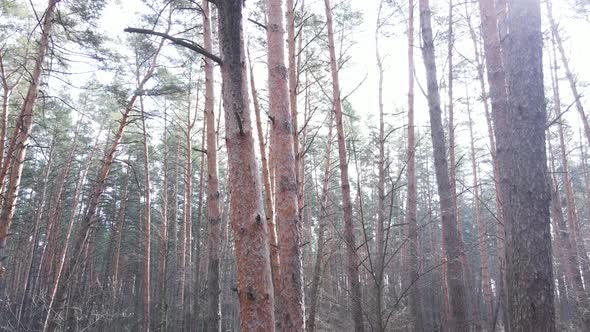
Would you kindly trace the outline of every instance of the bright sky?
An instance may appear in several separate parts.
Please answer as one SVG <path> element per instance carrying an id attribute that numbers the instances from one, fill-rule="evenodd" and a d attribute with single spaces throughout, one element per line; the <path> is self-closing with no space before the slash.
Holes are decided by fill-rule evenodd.
<path id="1" fill-rule="evenodd" d="M 357 27 L 352 27 L 351 38 L 356 41 L 356 46 L 350 49 L 352 60 L 341 72 L 341 84 L 344 95 L 359 87 L 348 99 L 367 123 L 371 118 L 375 119 L 378 113 L 377 85 L 378 79 L 375 56 L 375 25 L 379 0 L 351 0 L 352 7 L 363 14 L 363 23 Z M 397 15 L 392 20 L 398 20 L 396 25 L 388 30 L 391 37 L 380 37 L 380 53 L 384 59 L 385 73 L 384 92 L 386 113 L 393 113 L 406 108 L 407 78 L 407 62 L 406 27 L 401 15 Z M 571 0 L 552 0 L 556 19 L 562 27 L 566 50 L 571 60 L 571 65 L 579 80 L 579 90 L 585 97 L 590 79 L 590 66 L 587 61 L 590 57 L 590 46 L 587 41 L 590 24 L 587 18 L 572 18 L 573 14 L 570 4 Z M 146 8 L 140 0 L 115 0 L 110 2 L 103 14 L 101 25 L 102 29 L 113 37 L 120 36 L 120 41 L 125 42 L 124 28 L 130 26 L 140 26 L 137 11 Z M 418 124 L 428 125 L 428 116 L 425 100 L 417 84 L 416 89 L 416 107 Z M 446 16 L 448 11 L 448 0 L 431 0 L 435 16 Z M 418 81 L 424 86 L 424 68 L 419 47 L 414 50 Z M 472 58 L 473 52 L 470 40 L 456 42 L 456 50 L 460 53 Z M 564 105 L 568 105 L 573 101 L 567 82 L 562 78 L 561 85 L 562 101 Z M 306 6 L 315 12 L 323 14 L 323 0 L 306 0 Z M 579 120 L 577 112 L 573 108 L 566 117 L 570 125 L 577 127 Z M 437 64 L 439 78 L 446 75 L 446 65 L 439 57 Z M 419 43 L 419 17 L 416 9 L 415 14 L 416 43 Z M 456 83 L 456 97 L 460 98 L 464 93 L 465 87 Z M 462 2 L 456 9 L 456 17 L 461 15 L 466 11 Z M 458 142 L 463 145 L 461 135 L 466 134 L 466 129 L 459 128 L 457 133 L 459 137 Z M 479 93 L 476 84 L 470 90 L 471 97 Z M 474 105 L 474 112 L 479 115 L 483 112 L 480 105 Z M 440 44 L 437 52 L 444 52 L 447 44 Z M 405 121 L 405 117 L 395 119 L 390 118 L 390 122 Z M 446 93 L 443 89 L 441 96 L 446 105 Z M 247 29 L 253 29 L 252 24 L 245 22 Z M 460 57 L 456 52 L 455 63 L 460 62 Z M 41 8 L 46 2 L 40 2 L 37 9 Z M 547 29 L 547 23 L 543 12 L 544 25 Z M 549 73 L 545 71 L 546 80 L 550 79 Z M 254 0 L 250 0 L 245 3 L 251 6 Z M 584 98 L 586 106 L 590 99 Z M 364 83 L 357 87 L 364 78 Z M 483 121 L 480 115 L 478 122 Z M 406 1 L 397 0 L 402 4 Z M 339 1 L 333 0 L 333 5 Z"/>

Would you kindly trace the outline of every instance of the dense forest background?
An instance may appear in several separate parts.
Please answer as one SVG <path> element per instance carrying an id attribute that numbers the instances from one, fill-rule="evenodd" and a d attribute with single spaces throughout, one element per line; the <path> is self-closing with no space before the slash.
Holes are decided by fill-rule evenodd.
<path id="1" fill-rule="evenodd" d="M 590 127 L 588 120 L 590 2 L 586 0 L 265 0 L 136 0 L 132 1 L 36 0 L 0 0 L 0 258 L 0 331 L 590 331 Z"/>

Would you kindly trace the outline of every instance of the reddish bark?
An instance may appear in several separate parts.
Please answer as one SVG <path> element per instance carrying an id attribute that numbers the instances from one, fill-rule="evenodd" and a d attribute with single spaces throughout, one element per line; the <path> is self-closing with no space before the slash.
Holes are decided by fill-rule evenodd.
<path id="1" fill-rule="evenodd" d="M 262 128 L 259 102 L 253 73 L 253 67 L 250 62 L 250 84 L 256 121 L 256 122 L 260 155 L 261 155 L 262 176 L 264 187 L 264 191 L 266 219 L 269 235 L 271 262 L 271 269 L 274 293 L 278 294 L 280 282 L 279 279 L 280 273 L 280 268 L 279 255 L 276 230 L 274 218 L 274 205 L 273 201 L 274 189 L 272 185 L 269 169 L 269 164 L 267 160 Z"/>
<path id="2" fill-rule="evenodd" d="M 230 210 L 230 219 L 233 230 L 237 270 L 237 285 L 240 308 L 240 328 L 244 331 L 275 331 L 274 310 L 274 296 L 272 283 L 267 223 L 264 222 L 264 211 L 261 188 L 256 157 L 249 108 L 242 21 L 242 0 L 226 0 L 218 3 L 220 40 L 223 63 L 221 67 L 223 83 L 223 103 L 225 111 L 226 146 L 228 151 Z"/>
<path id="3" fill-rule="evenodd" d="M 5 175 L 9 175 L 7 186 L 7 190 L 4 196 L 2 207 L 0 214 L 0 278 L 2 278 L 4 269 L 2 263 L 10 229 L 12 222 L 19 190 L 24 161 L 32 128 L 33 110 L 37 100 L 43 67 L 52 32 L 53 22 L 57 4 L 60 0 L 48 0 L 48 4 L 41 25 L 41 34 L 35 60 L 35 64 L 31 74 L 30 83 L 18 116 L 16 120 L 16 124 L 5 161 L 6 166 L 10 163 L 10 173 L 8 174 L 8 168 L 3 166 L 0 176 L 0 187 L 4 187 L 4 179 Z"/>
<path id="4" fill-rule="evenodd" d="M 282 0 L 267 2 L 267 14 L 268 76 L 269 88 L 272 92 L 269 96 L 269 109 L 271 113 L 273 157 L 275 164 L 276 189 L 275 196 L 276 221 L 279 229 L 278 236 L 280 264 L 280 286 L 277 298 L 277 328 L 286 331 L 304 331 L 305 325 L 301 245 L 301 219 L 299 215 L 297 174 L 294 145 L 293 113 L 290 113 L 288 84 L 284 58 L 284 36 Z"/>

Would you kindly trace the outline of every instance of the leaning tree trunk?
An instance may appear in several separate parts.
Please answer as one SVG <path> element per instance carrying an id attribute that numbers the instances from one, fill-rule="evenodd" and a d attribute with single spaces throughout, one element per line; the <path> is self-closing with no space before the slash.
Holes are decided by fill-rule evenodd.
<path id="1" fill-rule="evenodd" d="M 240 327 L 242 331 L 275 331 L 274 306 L 274 295 L 272 285 L 268 233 L 268 229 L 265 221 L 259 173 L 256 158 L 248 98 L 242 20 L 242 0 L 225 0 L 218 3 L 220 44 L 223 61 L 221 68 L 223 84 L 223 103 L 225 111 L 226 146 L 228 151 L 230 210 L 230 219 L 233 229 L 237 271 L 237 290 L 240 308 Z"/>
<path id="2" fill-rule="evenodd" d="M 66 273 L 62 276 L 68 253 L 70 252 L 69 247 L 70 239 L 73 228 L 73 224 L 76 219 L 76 212 L 83 184 L 86 180 L 87 175 L 98 144 L 98 140 L 92 149 L 86 165 L 84 169 L 80 170 L 77 181 L 69 219 L 66 231 L 63 247 L 59 256 L 55 274 L 55 278 L 50 289 L 48 301 L 48 310 L 45 316 L 43 327 L 43 332 L 50 331 L 55 331 L 59 325 L 54 317 L 59 314 L 65 301 L 61 297 L 65 294 L 59 291 L 62 280 L 70 281 L 71 274 Z M 73 255 L 80 255 L 80 253 L 74 252 Z"/>
<path id="3" fill-rule="evenodd" d="M 279 276 L 280 265 L 279 260 L 279 254 L 277 242 L 277 237 L 274 216 L 274 211 L 273 198 L 274 190 L 271 183 L 269 164 L 266 155 L 266 151 L 263 136 L 260 111 L 260 107 L 254 77 L 252 64 L 250 62 L 250 85 L 253 101 L 254 112 L 255 114 L 259 148 L 261 159 L 262 175 L 264 187 L 264 191 L 266 219 L 269 235 L 271 262 L 271 269 L 274 293 L 278 294 L 280 285 Z"/>
<path id="4" fill-rule="evenodd" d="M 348 172 L 348 162 L 344 129 L 337 60 L 335 48 L 332 13 L 332 8 L 330 4 L 330 0 L 324 0 L 326 17 L 327 17 L 328 40 L 328 44 L 330 55 L 330 64 L 332 79 L 332 102 L 335 115 L 335 121 L 337 132 L 340 169 L 340 175 L 342 195 L 342 202 L 344 218 L 344 240 L 347 250 L 347 271 L 348 281 L 350 288 L 350 294 L 352 317 L 354 324 L 354 331 L 359 332 L 364 331 L 363 320 L 361 290 L 361 286 L 359 276 L 359 266 L 360 264 L 355 241 L 350 188 Z"/>
<path id="5" fill-rule="evenodd" d="M 583 127 L 585 135 L 590 145 L 590 125 L 581 100 L 582 96 L 578 91 L 575 77 L 572 71 L 564 49 L 563 42 L 559 32 L 558 26 L 553 16 L 552 1 L 550 0 L 546 0 L 547 12 L 547 16 L 548 16 L 552 34 L 557 44 L 563 65 L 566 73 L 566 77 L 570 85 L 571 91 L 575 100 L 574 102 L 578 111 Z"/>
<path id="6" fill-rule="evenodd" d="M 91 228 L 98 220 L 96 217 L 99 203 L 103 193 L 107 179 L 122 137 L 139 94 L 154 72 L 156 67 L 156 62 L 164 41 L 162 40 L 157 48 L 156 52 L 153 56 L 149 67 L 137 87 L 136 91 L 127 103 L 112 141 L 103 158 L 95 180 L 95 184 L 89 195 L 88 201 L 84 216 L 80 219 L 80 225 L 72 247 L 71 254 L 63 266 L 63 277 L 57 282 L 56 287 L 55 300 L 53 314 L 59 314 L 63 309 L 66 303 L 65 297 L 68 286 L 63 280 L 69 280 L 76 268 L 81 258 L 83 250 L 88 239 Z M 57 328 L 57 324 L 51 324 L 48 330 L 53 332 Z"/>
<path id="7" fill-rule="evenodd" d="M 442 217 L 443 231 L 443 239 L 446 250 L 446 263 L 448 267 L 448 276 L 447 280 L 449 291 L 450 316 L 448 326 L 444 327 L 447 331 L 469 331 L 469 324 L 467 318 L 467 310 L 464 269 L 461 260 L 463 246 L 457 223 L 456 211 L 453 205 L 453 196 L 446 153 L 444 131 L 441 116 L 441 104 L 437 78 L 433 37 L 431 25 L 431 13 L 429 0 L 419 0 L 421 29 L 423 41 L 422 52 L 427 75 L 428 99 L 431 128 L 431 134 L 434 153 L 435 169 Z"/>
<path id="8" fill-rule="evenodd" d="M 497 156 L 499 165 L 504 219 L 507 227 L 506 256 L 508 305 L 510 331 L 556 331 L 555 319 L 549 206 L 550 200 L 545 142 L 546 111 L 543 81 L 541 13 L 539 0 L 509 0 L 508 5 L 507 38 L 503 39 L 505 52 L 505 63 L 508 80 L 508 107 L 504 113 L 493 112 L 496 125 Z"/>
<path id="9" fill-rule="evenodd" d="M 2 209 L 0 213 L 0 278 L 2 278 L 4 269 L 2 263 L 10 229 L 12 223 L 21 180 L 22 170 L 32 128 L 33 109 L 37 100 L 43 67 L 43 63 L 45 59 L 50 41 L 53 25 L 53 21 L 57 4 L 60 0 L 48 0 L 48 4 L 41 25 L 41 35 L 29 86 L 19 113 L 11 142 L 14 147 L 14 151 L 9 148 L 5 163 L 10 160 L 10 173 L 7 174 L 7 169 L 3 169 L 0 179 L 0 187 L 2 189 L 5 175 L 9 174 L 8 183 L 2 201 Z"/>

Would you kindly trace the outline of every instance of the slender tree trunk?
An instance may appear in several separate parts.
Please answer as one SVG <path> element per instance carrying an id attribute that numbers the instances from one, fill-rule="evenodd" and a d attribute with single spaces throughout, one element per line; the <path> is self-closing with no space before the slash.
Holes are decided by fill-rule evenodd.
<path id="1" fill-rule="evenodd" d="M 379 38 L 381 23 L 380 21 L 383 1 L 380 1 L 375 33 L 375 51 L 376 61 L 379 73 L 378 92 L 379 118 L 379 135 L 378 148 L 379 152 L 378 163 L 378 189 L 376 230 L 375 237 L 376 253 L 375 274 L 374 299 L 375 329 L 379 332 L 385 331 L 383 316 L 383 289 L 385 261 L 384 224 L 385 216 L 385 134 L 384 117 L 383 94 L 383 87 L 384 71 L 381 57 L 379 51 Z"/>
<path id="2" fill-rule="evenodd" d="M 505 8 L 505 1 L 497 7 L 494 0 L 479 0 L 480 15 L 482 23 L 481 27 L 483 40 L 488 84 L 494 122 L 496 126 L 495 114 L 504 114 L 508 108 L 506 77 L 504 67 L 499 35 L 504 29 L 503 25 Z M 508 305 L 508 296 L 506 282 L 506 270 L 505 249 L 506 237 L 505 222 L 502 204 L 502 194 L 496 144 L 493 134 L 492 117 L 487 110 L 486 115 L 495 182 L 496 196 L 496 239 L 498 263 L 498 286 L 500 299 L 497 304 L 501 306 L 503 324 L 506 331 L 510 332 Z M 480 63 L 480 75 L 483 80 L 483 67 Z"/>
<path id="3" fill-rule="evenodd" d="M 3 93 L 2 97 L 0 121 L 0 165 L 3 165 L 5 160 L 10 160 L 10 154 L 5 155 L 6 135 L 7 135 L 9 103 L 13 90 L 20 84 L 23 75 L 20 75 L 17 80 L 9 84 L 9 79 L 12 75 L 17 74 L 18 70 L 13 70 L 9 72 L 6 68 L 4 62 L 5 55 L 0 50 L 0 79 L 2 86 Z M 5 170 L 0 170 L 0 174 L 5 174 Z"/>
<path id="4" fill-rule="evenodd" d="M 295 156 L 296 183 L 298 188 L 301 180 L 299 172 L 301 155 L 299 155 L 298 114 L 297 93 L 298 95 L 298 70 L 296 48 L 297 37 L 295 33 L 295 8 L 293 0 L 286 0 L 286 15 L 288 62 L 288 86 L 290 113 L 291 117 L 293 142 L 293 149 Z M 298 202 L 301 201 L 302 192 L 298 191 Z M 299 214 L 303 210 L 303 205 L 298 206 Z M 272 20 L 271 16 L 267 16 L 268 21 Z M 301 36 L 299 36 L 299 40 L 301 40 Z M 303 219 L 300 214 L 300 219 Z"/>
<path id="5" fill-rule="evenodd" d="M 553 16 L 552 1 L 548 0 L 545 3 L 547 7 L 547 16 L 548 16 L 553 38 L 557 43 L 557 45 L 565 71 L 567 79 L 570 85 L 575 102 L 576 108 L 578 110 L 584 130 L 584 132 L 589 144 L 590 144 L 590 127 L 589 122 L 584 110 L 581 98 L 583 97 L 578 91 L 575 77 L 572 71 L 564 49 L 563 42 L 559 32 L 558 26 Z"/>
<path id="6" fill-rule="evenodd" d="M 206 128 L 207 174 L 207 216 L 209 228 L 208 247 L 208 258 L 207 293 L 208 302 L 204 328 L 205 332 L 221 332 L 220 282 L 220 250 L 222 243 L 221 225 L 220 202 L 219 184 L 217 168 L 217 147 L 215 126 L 214 99 L 213 65 L 212 60 L 204 57 L 205 67 L 205 106 Z M 203 0 L 201 5 L 203 10 L 204 44 L 204 48 L 211 52 L 212 48 L 211 27 L 209 4 L 208 0 Z"/>
<path id="7" fill-rule="evenodd" d="M 143 323 L 142 330 L 146 332 L 150 331 L 151 314 L 150 311 L 151 300 L 150 291 L 150 272 L 151 250 L 151 206 L 150 187 L 149 164 L 149 149 L 148 145 L 146 123 L 145 124 L 146 116 L 143 102 L 143 98 L 140 96 L 141 121 L 143 136 L 144 172 L 144 228 L 143 233 L 144 237 L 143 278 Z"/>
<path id="8" fill-rule="evenodd" d="M 187 98 L 188 106 L 186 112 L 186 128 L 184 129 L 185 139 L 185 158 L 183 184 L 184 182 L 183 205 L 183 211 L 181 225 L 181 229 L 180 244 L 181 248 L 179 254 L 179 270 L 180 274 L 179 283 L 179 298 L 181 306 L 179 314 L 182 329 L 184 332 L 187 322 L 187 315 L 190 311 L 187 304 L 190 300 L 187 294 L 187 273 L 190 269 L 190 259 L 189 259 L 191 248 L 191 239 L 192 235 L 191 230 L 192 204 L 192 141 L 192 127 L 194 123 L 191 118 L 191 111 L 192 107 L 191 98 L 191 91 L 189 90 Z M 188 73 L 191 75 L 189 82 L 193 81 L 192 80 L 192 73 Z"/>
<path id="9" fill-rule="evenodd" d="M 408 181 L 407 198 L 407 213 L 406 217 L 408 225 L 409 234 L 408 257 L 410 284 L 415 282 L 419 279 L 418 262 L 418 243 L 417 210 L 417 190 L 416 167 L 416 145 L 414 115 L 414 74 L 415 70 L 414 55 L 414 0 L 409 0 L 408 25 L 408 64 L 408 101 L 407 158 L 407 177 Z M 416 332 L 422 331 L 424 327 L 422 314 L 421 291 L 420 285 L 416 285 L 410 289 L 409 301 L 411 317 L 413 329 Z"/>
<path id="10" fill-rule="evenodd" d="M 168 254 L 169 250 L 168 243 L 168 193 L 168 159 L 169 155 L 168 150 L 168 131 L 167 109 L 165 104 L 164 107 L 164 128 L 162 169 L 163 176 L 162 189 L 162 200 L 160 228 L 159 269 L 159 292 L 160 290 L 159 309 L 160 318 L 159 325 L 159 330 L 163 332 L 167 331 L 167 284 Z"/>
<path id="11" fill-rule="evenodd" d="M 421 29 L 423 41 L 422 51 L 427 75 L 428 99 L 431 127 L 431 134 L 434 152 L 435 170 L 439 194 L 443 228 L 443 239 L 446 249 L 446 258 L 448 269 L 448 278 L 450 313 L 450 321 L 444 330 L 453 331 L 469 331 L 464 269 L 461 260 L 463 245 L 457 223 L 456 210 L 453 206 L 453 193 L 449 175 L 449 169 L 446 154 L 444 132 L 441 117 L 441 107 L 439 90 L 436 72 L 434 45 L 431 24 L 431 13 L 429 0 L 419 0 Z"/>
<path id="12" fill-rule="evenodd" d="M 189 321 L 195 322 L 196 326 L 200 326 L 199 320 L 200 314 L 200 305 L 201 293 L 200 289 L 201 281 L 201 258 L 202 254 L 201 241 L 201 226 L 202 212 L 205 181 L 204 182 L 205 170 L 205 153 L 201 152 L 200 165 L 199 175 L 200 173 L 198 199 L 196 216 L 197 216 L 195 227 L 193 227 L 194 231 L 195 245 L 194 262 L 190 263 L 194 266 L 194 283 L 193 297 L 194 307 L 189 306 L 189 311 L 186 316 Z M 203 115 L 203 125 L 201 143 L 201 151 L 205 151 L 207 135 L 207 117 Z M 198 110 L 198 104 L 195 110 L 195 118 Z"/>
<path id="13" fill-rule="evenodd" d="M 76 212 L 81 192 L 82 187 L 84 183 L 98 144 L 98 140 L 92 149 L 85 168 L 80 170 L 76 186 L 69 219 L 65 237 L 63 247 L 59 256 L 54 280 L 51 286 L 47 305 L 48 309 L 44 319 L 43 332 L 56 330 L 58 326 L 56 318 L 60 313 L 65 299 L 61 299 L 66 293 L 59 290 L 63 280 L 70 281 L 71 273 L 63 273 L 67 255 L 70 251 L 70 239 L 76 217 Z M 79 256 L 81 253 L 74 252 L 73 255 Z"/>
<path id="14" fill-rule="evenodd" d="M 80 260 L 92 226 L 98 221 L 96 216 L 100 199 L 105 188 L 105 184 L 112 164 L 120 142 L 139 94 L 137 92 L 142 91 L 144 86 L 151 77 L 156 67 L 156 62 L 160 51 L 163 45 L 163 39 L 156 50 L 149 67 L 139 84 L 136 91 L 127 103 L 112 141 L 103 158 L 96 178 L 94 187 L 89 195 L 86 211 L 80 222 L 80 227 L 77 234 L 71 251 L 72 253 L 63 265 L 63 277 L 56 283 L 56 292 L 54 297 L 56 300 L 54 314 L 59 314 L 65 305 L 65 297 L 68 286 L 63 280 L 69 280 L 76 268 Z M 52 324 L 48 330 L 53 332 L 58 326 Z"/>
<path id="15" fill-rule="evenodd" d="M 262 175 L 264 187 L 264 191 L 266 219 L 269 237 L 271 260 L 271 269 L 274 293 L 279 294 L 280 279 L 279 281 L 280 271 L 279 254 L 277 240 L 276 227 L 274 219 L 274 206 L 273 200 L 274 190 L 271 185 L 271 180 L 269 172 L 269 166 L 266 155 L 266 151 L 263 136 L 259 103 L 253 72 L 253 67 L 250 63 L 250 84 L 253 101 L 257 129 L 259 148 L 261 157 Z"/>
<path id="16" fill-rule="evenodd" d="M 549 208 L 550 193 L 547 181 L 547 156 L 545 146 L 545 126 L 546 117 L 542 67 L 542 45 L 540 0 L 509 0 L 508 5 L 509 17 L 507 23 L 508 36 L 504 40 L 509 102 L 509 106 L 503 114 L 494 111 L 494 120 L 496 128 L 497 155 L 499 166 L 502 196 L 507 198 L 503 203 L 504 219 L 507 227 L 506 256 L 508 304 L 510 331 L 556 331 L 555 319 Z"/>
<path id="17" fill-rule="evenodd" d="M 575 201 L 574 192 L 571 174 L 569 170 L 567 155 L 567 147 L 565 139 L 563 124 L 565 120 L 561 119 L 557 124 L 558 128 L 558 133 L 560 145 L 560 153 L 563 177 L 566 199 L 567 215 L 568 227 L 571 231 L 571 239 L 580 261 L 584 280 L 590 280 L 590 267 L 587 253 L 581 231 L 579 225 L 579 220 Z M 557 57 L 555 46 L 555 38 L 552 38 L 553 44 L 553 49 L 554 61 L 552 66 L 553 70 L 551 73 L 552 81 L 554 105 L 554 112 L 556 117 L 559 117 L 561 113 L 561 103 L 559 87 Z"/>
<path id="18" fill-rule="evenodd" d="M 590 280 L 590 269 L 588 265 L 588 256 L 584 245 L 584 241 L 580 231 L 577 211 L 575 201 L 571 174 L 569 170 L 569 163 L 567 157 L 567 144 L 566 146 L 563 124 L 563 119 L 558 122 L 558 134 L 560 146 L 560 153 L 563 178 L 563 186 L 565 187 L 567 214 L 567 227 L 569 231 L 564 229 L 571 244 L 568 250 L 570 257 L 570 272 L 575 290 L 576 309 L 585 308 L 590 304 L 583 287 L 580 276 L 580 265 L 581 267 L 584 280 Z M 561 113 L 561 103 L 557 70 L 557 57 L 554 41 L 553 46 L 553 61 L 551 74 L 553 91 L 554 111 L 556 117 Z M 575 313 L 575 317 L 579 318 L 580 322 L 584 325 L 582 329 L 590 329 L 590 315 L 581 310 Z M 555 195 L 558 203 L 561 202 L 558 191 Z M 561 207 L 559 204 L 559 211 L 561 214 L 561 221 L 563 221 L 563 215 L 561 211 Z"/>
<path id="19" fill-rule="evenodd" d="M 223 60 L 221 68 L 223 84 L 223 103 L 225 110 L 226 144 L 228 151 L 230 203 L 230 218 L 233 230 L 237 270 L 237 284 L 240 309 L 240 328 L 244 331 L 275 331 L 274 304 L 267 225 L 264 221 L 264 211 L 261 188 L 255 152 L 249 108 L 242 21 L 242 0 L 226 0 L 218 3 L 220 40 Z"/>
<path id="20" fill-rule="evenodd" d="M 550 180 L 551 192 L 551 208 L 554 230 L 556 237 L 554 244 L 558 253 L 559 265 L 567 267 L 563 269 L 565 273 L 569 292 L 560 294 L 560 296 L 567 297 L 568 293 L 573 293 L 572 299 L 577 303 L 575 309 L 579 308 L 577 306 L 583 303 L 577 301 L 586 300 L 582 280 L 582 276 L 580 272 L 578 256 L 573 232 L 566 222 L 561 204 L 561 196 L 559 192 L 559 185 L 557 179 L 553 151 L 550 139 L 547 139 L 550 158 L 551 176 Z M 577 309 L 572 316 L 583 319 L 584 317 Z"/>
<path id="21" fill-rule="evenodd" d="M 274 92 L 269 95 L 269 109 L 271 114 L 273 155 L 277 182 L 275 196 L 276 219 L 280 231 L 278 235 L 280 266 L 280 293 L 276 294 L 278 307 L 277 328 L 283 331 L 304 331 L 305 324 L 301 246 L 301 220 L 299 213 L 296 157 L 294 147 L 294 131 L 292 117 L 297 115 L 290 112 L 288 81 L 284 58 L 284 28 L 283 23 L 282 0 L 267 2 L 267 13 L 268 69 L 269 89 Z M 291 7 L 291 13 L 286 17 L 293 16 Z M 289 44 L 295 44 L 290 39 Z M 292 66 L 295 65 L 294 56 Z M 293 22 L 287 22 L 289 26 Z M 297 89 L 293 85 L 292 90 Z"/>
<path id="22" fill-rule="evenodd" d="M 130 163 L 128 157 L 126 171 L 124 177 L 122 187 L 122 193 L 120 205 L 118 210 L 117 221 L 117 235 L 115 248 L 113 257 L 111 282 L 112 282 L 112 293 L 115 299 L 119 294 L 120 285 L 119 275 L 120 255 L 121 245 L 123 233 L 123 228 L 125 220 L 126 212 L 128 189 L 130 170 Z"/>
<path id="23" fill-rule="evenodd" d="M 357 254 L 353 220 L 350 187 L 348 173 L 348 163 L 345 138 L 340 90 L 338 67 L 335 48 L 332 13 L 332 8 L 329 0 L 324 0 L 326 17 L 327 17 L 328 40 L 328 44 L 330 55 L 330 65 L 332 77 L 332 101 L 335 114 L 335 120 L 337 132 L 340 169 L 340 175 L 342 195 L 342 202 L 344 218 L 344 239 L 347 251 L 347 273 L 350 292 L 350 296 L 352 316 L 355 331 L 360 332 L 364 330 L 362 309 L 361 286 L 359 278 L 359 258 Z"/>
<path id="24" fill-rule="evenodd" d="M 43 16 L 41 26 L 42 31 L 35 59 L 35 64 L 32 72 L 29 86 L 19 113 L 13 135 L 14 145 L 14 152 L 9 147 L 7 158 L 11 164 L 6 193 L 3 200 L 2 209 L 0 213 L 0 277 L 1 279 L 4 269 L 2 265 L 10 228 L 12 223 L 21 180 L 25 157 L 32 128 L 33 109 L 36 103 L 43 70 L 43 63 L 45 59 L 51 36 L 54 16 L 56 11 L 56 7 L 59 0 L 48 0 L 48 4 Z M 2 173 L 0 179 L 0 184 L 4 184 L 5 169 Z"/>
<path id="25" fill-rule="evenodd" d="M 476 216 L 476 220 L 478 228 L 478 237 L 480 261 L 481 284 L 484 304 L 484 322 L 483 329 L 492 330 L 491 324 L 493 321 L 493 307 L 491 282 L 489 268 L 487 246 L 487 232 L 482 217 L 481 208 L 480 185 L 478 177 L 478 163 L 477 163 L 473 129 L 473 124 L 470 105 L 468 103 L 467 107 L 469 124 L 470 140 L 470 148 L 473 178 L 473 191 Z"/>
<path id="26" fill-rule="evenodd" d="M 326 242 L 325 235 L 325 231 L 329 217 L 328 208 L 328 195 L 330 190 L 331 158 L 333 131 L 333 114 L 330 110 L 329 119 L 325 161 L 324 174 L 320 199 L 320 211 L 319 222 L 317 230 L 317 246 L 314 268 L 311 283 L 309 306 L 310 306 L 307 324 L 307 332 L 315 332 L 317 308 L 319 300 L 319 291 L 320 293 L 323 260 Z"/>
<path id="27" fill-rule="evenodd" d="M 31 285 L 30 281 L 31 273 L 33 269 L 35 252 L 38 246 L 38 238 L 40 225 L 42 220 L 46 202 L 47 186 L 53 160 L 53 156 L 55 145 L 55 137 L 53 137 L 50 150 L 48 154 L 48 161 L 44 168 L 41 193 L 38 199 L 37 210 L 35 214 L 35 219 L 33 227 L 30 249 L 26 257 L 27 261 L 25 265 L 25 272 L 23 278 L 24 284 L 22 288 L 23 290 L 22 299 L 18 307 L 17 316 L 17 326 L 20 326 L 21 319 L 25 313 Z M 75 150 L 78 134 L 78 130 L 76 130 L 72 152 Z M 70 158 L 66 163 L 71 164 L 72 156 L 70 153 Z"/>

